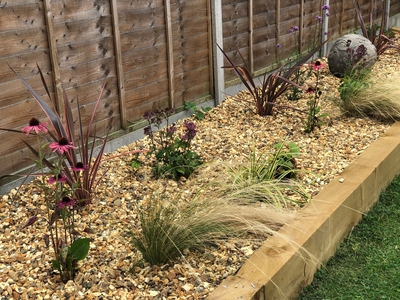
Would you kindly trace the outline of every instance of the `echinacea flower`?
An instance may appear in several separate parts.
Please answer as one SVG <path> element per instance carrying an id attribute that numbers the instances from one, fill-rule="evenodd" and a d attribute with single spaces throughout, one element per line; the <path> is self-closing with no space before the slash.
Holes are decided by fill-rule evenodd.
<path id="1" fill-rule="evenodd" d="M 324 67 L 326 65 L 322 63 L 318 60 L 314 63 L 311 63 L 311 65 L 314 71 L 318 70 Z"/>
<path id="2" fill-rule="evenodd" d="M 63 196 L 65 197 L 61 197 L 63 198 L 57 202 L 57 207 L 61 209 L 62 209 L 66 207 L 70 207 L 74 205 L 75 203 L 74 199 L 68 196 Z"/>
<path id="3" fill-rule="evenodd" d="M 49 184 L 53 184 L 57 182 L 61 182 L 64 183 L 66 182 L 66 178 L 61 172 L 60 174 L 50 177 L 48 181 Z"/>
<path id="4" fill-rule="evenodd" d="M 81 162 L 77 162 L 74 167 L 73 165 L 71 168 L 71 169 L 76 172 L 83 171 L 85 171 L 88 167 L 89 166 L 85 165 Z"/>
<path id="5" fill-rule="evenodd" d="M 305 92 L 309 94 L 316 92 L 315 91 L 315 89 L 311 87 L 309 87 Z"/>
<path id="6" fill-rule="evenodd" d="M 31 131 L 35 131 L 36 135 L 37 134 L 40 132 L 46 132 L 48 131 L 46 127 L 47 125 L 47 123 L 40 123 L 39 119 L 33 118 L 29 121 L 29 125 L 22 128 L 22 131 L 26 133 L 27 137 Z"/>
<path id="7" fill-rule="evenodd" d="M 57 142 L 52 142 L 49 146 L 53 151 L 54 152 L 58 151 L 62 154 L 67 152 L 71 149 L 75 149 L 75 148 L 72 144 L 72 142 L 69 142 L 67 139 L 63 137 Z"/>

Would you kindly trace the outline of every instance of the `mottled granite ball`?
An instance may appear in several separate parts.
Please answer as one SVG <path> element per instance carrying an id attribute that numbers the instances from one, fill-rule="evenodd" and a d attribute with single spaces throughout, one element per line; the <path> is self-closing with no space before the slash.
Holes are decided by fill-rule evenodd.
<path id="1" fill-rule="evenodd" d="M 368 39 L 361 35 L 355 34 L 349 34 L 343 36 L 335 41 L 331 48 L 330 52 L 328 56 L 328 61 L 330 72 L 337 77 L 342 77 L 349 70 L 353 68 L 367 68 L 373 66 L 377 59 L 377 53 L 376 48 Z"/>

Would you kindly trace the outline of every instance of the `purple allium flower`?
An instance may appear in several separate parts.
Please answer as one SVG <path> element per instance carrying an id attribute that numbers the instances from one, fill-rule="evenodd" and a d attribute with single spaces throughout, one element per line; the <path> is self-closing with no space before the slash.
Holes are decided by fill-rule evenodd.
<path id="1" fill-rule="evenodd" d="M 83 171 L 87 169 L 88 167 L 88 165 L 84 165 L 82 162 L 78 162 L 74 165 L 76 166 L 71 167 L 72 170 L 76 172 Z"/>
<path id="2" fill-rule="evenodd" d="M 62 199 L 57 202 L 57 207 L 63 209 L 61 208 L 69 207 L 73 206 L 75 203 L 75 201 L 71 198 L 68 196 L 64 196 Z"/>
<path id="3" fill-rule="evenodd" d="M 49 178 L 48 182 L 49 184 L 53 184 L 57 182 L 60 182 L 65 183 L 66 181 L 66 177 L 61 173 L 59 174 Z"/>
<path id="4" fill-rule="evenodd" d="M 25 132 L 27 136 L 29 135 L 30 131 L 35 131 L 37 135 L 40 132 L 46 132 L 48 131 L 46 127 L 47 125 L 47 123 L 40 123 L 38 119 L 34 118 L 33 118 L 29 121 L 29 125 L 22 128 L 22 131 Z"/>
<path id="5" fill-rule="evenodd" d="M 278 43 L 277 45 L 276 43 L 276 48 L 280 48 L 281 46 L 282 45 Z"/>
<path id="6" fill-rule="evenodd" d="M 322 10 L 330 10 L 330 7 L 327 5 L 323 5 L 322 8 Z"/>
<path id="7" fill-rule="evenodd" d="M 299 31 L 299 27 L 298 26 L 294 26 L 293 29 L 295 31 Z"/>
<path id="8" fill-rule="evenodd" d="M 71 149 L 75 149 L 75 148 L 72 144 L 72 142 L 69 142 L 66 138 L 62 137 L 58 142 L 52 142 L 49 146 L 53 151 L 54 152 L 58 151 L 62 154 L 69 151 Z"/>

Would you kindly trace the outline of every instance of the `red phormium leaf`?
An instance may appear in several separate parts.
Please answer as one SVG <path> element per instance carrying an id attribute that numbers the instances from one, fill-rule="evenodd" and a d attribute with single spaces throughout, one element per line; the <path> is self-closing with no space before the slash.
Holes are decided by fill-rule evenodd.
<path id="1" fill-rule="evenodd" d="M 49 246 L 49 235 L 48 234 L 44 234 L 43 237 L 45 244 L 48 249 Z"/>
<path id="2" fill-rule="evenodd" d="M 38 219 L 38 217 L 36 216 L 34 216 L 28 219 L 28 220 L 22 228 L 25 228 L 34 224 Z"/>

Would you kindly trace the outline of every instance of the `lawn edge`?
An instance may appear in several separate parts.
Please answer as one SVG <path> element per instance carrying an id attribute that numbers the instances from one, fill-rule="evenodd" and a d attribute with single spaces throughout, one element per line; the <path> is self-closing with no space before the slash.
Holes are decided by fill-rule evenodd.
<path id="1" fill-rule="evenodd" d="M 230 300 L 289 299 L 296 299 L 303 288 L 312 282 L 315 273 L 319 267 L 331 257 L 352 228 L 361 220 L 362 214 L 366 212 L 376 203 L 380 194 L 400 171 L 400 123 L 395 123 L 373 143 L 351 164 L 340 174 L 320 191 L 302 211 L 302 217 L 282 227 L 278 232 L 290 238 L 290 240 L 274 237 L 269 239 L 248 259 L 235 276 L 228 276 L 206 299 Z"/>

